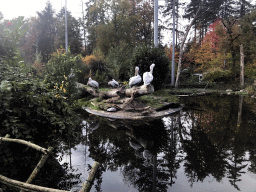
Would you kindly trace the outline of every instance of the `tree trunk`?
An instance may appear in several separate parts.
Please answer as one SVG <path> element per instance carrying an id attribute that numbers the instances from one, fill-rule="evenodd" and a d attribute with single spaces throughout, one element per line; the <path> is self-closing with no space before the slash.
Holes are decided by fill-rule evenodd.
<path id="1" fill-rule="evenodd" d="M 2 175 L 0 175 L 0 182 L 1 182 L 9 186 L 11 186 L 25 191 L 36 192 L 67 192 L 69 191 L 55 189 L 39 186 L 31 184 L 29 184 L 15 180 L 8 178 Z"/>
<path id="2" fill-rule="evenodd" d="M 46 162 L 48 158 L 52 152 L 53 151 L 53 147 L 49 147 L 47 151 L 48 151 L 47 154 L 44 154 L 39 162 L 35 168 L 26 182 L 27 183 L 29 184 L 32 183 L 35 178 L 42 168 Z M 24 192 L 24 190 L 22 190 L 19 192 Z"/>
<path id="3" fill-rule="evenodd" d="M 129 89 L 123 88 L 119 88 L 113 89 L 109 91 L 100 91 L 98 90 L 82 84 L 81 83 L 77 83 L 77 87 L 82 89 L 92 95 L 96 97 L 108 98 L 119 97 L 131 97 L 133 98 L 145 95 L 150 94 L 154 92 L 154 86 L 150 84 L 151 85 L 144 85 L 137 87 L 127 88 Z"/>
<path id="4" fill-rule="evenodd" d="M 195 17 L 193 19 L 187 28 L 186 31 L 184 38 L 181 44 L 179 56 L 178 69 L 176 79 L 175 87 L 177 88 L 178 86 L 179 78 L 181 70 L 181 64 L 182 58 L 184 51 L 184 45 L 187 38 L 189 32 L 192 26 L 196 20 L 197 17 L 201 8 L 199 7 Z"/>
<path id="5" fill-rule="evenodd" d="M 244 58 L 243 45 L 240 45 L 240 61 L 241 59 L 240 64 L 240 84 L 241 88 L 244 88 Z"/>
<path id="6" fill-rule="evenodd" d="M 99 163 L 95 161 L 92 168 L 86 181 L 83 185 L 81 190 L 79 191 L 82 192 L 89 192 L 93 183 L 95 176 L 95 175 L 100 164 Z"/>
<path id="7" fill-rule="evenodd" d="M 42 153 L 47 154 L 48 152 L 46 151 L 48 150 L 37 145 L 27 141 L 18 139 L 14 139 L 3 137 L 5 138 L 1 137 L 0 136 L 0 141 L 14 142 L 17 143 L 23 144 L 27 146 L 35 149 L 42 152 Z"/>

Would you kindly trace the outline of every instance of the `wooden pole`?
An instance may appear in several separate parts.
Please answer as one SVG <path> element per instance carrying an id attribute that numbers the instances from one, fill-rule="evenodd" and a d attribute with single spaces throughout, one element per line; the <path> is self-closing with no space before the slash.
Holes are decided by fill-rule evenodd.
<path id="1" fill-rule="evenodd" d="M 47 149 L 41 147 L 37 145 L 27 141 L 18 139 L 13 139 L 4 137 L 0 137 L 0 141 L 13 142 L 14 142 L 18 143 L 23 144 L 30 147 L 35 149 L 45 154 L 47 154 Z"/>
<path id="2" fill-rule="evenodd" d="M 244 88 L 244 56 L 243 45 L 240 45 L 240 84 L 241 88 Z"/>
<path id="3" fill-rule="evenodd" d="M 41 169 L 44 165 L 50 155 L 53 150 L 53 147 L 49 147 L 47 151 L 47 154 L 44 154 L 41 159 L 38 163 L 36 167 L 35 168 L 26 182 L 27 183 L 29 184 L 33 182 L 34 179 L 40 171 Z M 24 192 L 24 190 L 19 191 L 22 192 Z"/>
<path id="4" fill-rule="evenodd" d="M 0 175 L 0 182 L 4 183 L 5 184 L 16 188 L 21 189 L 25 191 L 36 192 L 67 192 L 69 191 L 55 189 L 39 186 L 22 182 L 8 178 L 2 175 Z"/>
<path id="5" fill-rule="evenodd" d="M 99 163 L 95 161 L 92 168 L 86 181 L 83 185 L 81 190 L 79 191 L 82 192 L 89 192 L 93 183 L 94 178 L 98 168 L 100 164 Z"/>

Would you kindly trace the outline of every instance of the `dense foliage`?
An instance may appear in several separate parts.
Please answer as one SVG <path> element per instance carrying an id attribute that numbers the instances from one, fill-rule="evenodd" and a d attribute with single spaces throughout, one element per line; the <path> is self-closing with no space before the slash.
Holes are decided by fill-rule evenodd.
<path id="1" fill-rule="evenodd" d="M 156 90 L 162 88 L 166 83 L 169 77 L 169 61 L 166 55 L 165 54 L 164 50 L 156 48 L 153 48 L 145 46 L 141 46 L 136 48 L 133 54 L 133 56 L 131 60 L 131 66 L 133 66 L 131 69 L 131 74 L 134 74 L 134 70 L 137 65 L 139 68 L 139 74 L 142 76 L 144 72 L 146 72 L 150 71 L 150 66 L 153 62 L 155 65 L 155 69 L 154 67 L 153 73 L 154 79 L 152 83 L 154 86 Z"/>
<path id="2" fill-rule="evenodd" d="M 77 137 L 78 132 L 81 122 L 81 118 L 72 118 L 73 116 L 77 116 L 67 100 L 63 95 L 63 90 L 53 89 L 51 88 L 55 83 L 45 83 L 31 77 L 29 73 L 24 73 L 18 68 L 11 68 L 2 63 L 1 64 L 1 69 L 0 102 L 1 135 L 10 134 L 14 137 L 19 138 L 23 138 L 29 140 L 35 140 L 37 137 L 44 138 L 54 137 L 58 135 L 65 135 L 71 137 Z M 43 129 L 43 134 L 37 135 L 39 131 L 41 134 Z"/>

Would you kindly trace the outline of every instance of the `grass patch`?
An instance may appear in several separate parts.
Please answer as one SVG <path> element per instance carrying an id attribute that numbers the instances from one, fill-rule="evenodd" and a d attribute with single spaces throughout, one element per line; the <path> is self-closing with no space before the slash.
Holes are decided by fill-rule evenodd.
<path id="1" fill-rule="evenodd" d="M 148 105 L 155 108 L 160 107 L 164 104 L 169 103 L 179 103 L 179 100 L 177 96 L 171 94 L 171 91 L 167 89 L 161 89 L 163 90 L 159 90 L 151 94 L 142 96 L 137 98 L 136 97 L 136 101 L 141 102 L 146 105 Z"/>

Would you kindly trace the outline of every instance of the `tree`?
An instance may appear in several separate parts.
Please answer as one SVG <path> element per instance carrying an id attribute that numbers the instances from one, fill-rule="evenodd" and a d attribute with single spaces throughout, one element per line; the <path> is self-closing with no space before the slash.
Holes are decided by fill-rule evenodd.
<path id="1" fill-rule="evenodd" d="M 199 7 L 195 15 L 195 16 L 189 25 L 187 26 L 185 35 L 182 41 L 180 48 L 179 56 L 178 69 L 176 78 L 175 87 L 178 87 L 178 84 L 181 71 L 181 64 L 182 58 L 184 51 L 184 47 L 186 39 L 190 30 L 192 26 L 196 20 L 201 9 L 200 5 Z"/>
<path id="2" fill-rule="evenodd" d="M 70 51 L 73 54 L 77 54 L 81 53 L 82 47 L 82 41 L 80 35 L 80 29 L 79 22 L 73 17 L 72 16 L 70 12 L 67 12 L 67 21 L 68 39 L 68 43 Z M 65 10 L 63 7 L 62 9 L 57 16 L 56 27 L 56 35 L 54 41 L 55 46 L 57 49 L 63 47 L 65 47 Z"/>
<path id="3" fill-rule="evenodd" d="M 223 2 L 222 0 L 191 0 L 190 5 L 189 3 L 186 9 L 185 8 L 185 13 L 184 18 L 191 19 L 197 17 L 194 22 L 195 36 L 195 43 L 197 37 L 196 30 L 199 29 L 200 31 L 199 37 L 200 36 L 199 42 L 200 41 L 201 41 L 209 25 L 214 22 L 217 18 L 217 16 L 220 7 Z M 200 8 L 200 10 L 197 14 L 198 8 L 199 6 Z"/>
<path id="4" fill-rule="evenodd" d="M 37 12 L 38 16 L 37 24 L 36 27 L 38 32 L 38 36 L 37 47 L 42 56 L 42 61 L 45 63 L 50 60 L 51 56 L 51 53 L 53 53 L 55 49 L 54 48 L 54 38 L 56 34 L 56 24 L 54 16 L 54 11 L 50 2 L 47 2 L 46 5 L 45 9 L 41 12 Z"/>
<path id="5" fill-rule="evenodd" d="M 163 28 L 168 30 L 172 30 L 173 28 L 173 23 L 169 22 L 170 21 L 171 21 L 173 17 L 172 12 L 173 14 L 173 1 L 169 1 L 164 5 L 166 6 L 159 6 L 162 11 L 162 15 L 165 20 L 163 22 L 163 26 L 160 26 L 160 28 Z M 184 3 L 180 3 L 178 2 L 180 1 L 176 0 L 175 16 L 176 23 L 174 23 L 178 26 L 179 24 L 180 26 L 179 19 L 181 16 L 179 13 L 179 8 L 182 6 L 184 6 Z M 179 34 L 183 34 L 183 31 L 179 31 L 178 28 L 178 27 L 175 28 L 176 34 L 176 41 L 175 45 L 177 45 L 178 44 L 177 39 L 179 35 Z"/>
<path id="6" fill-rule="evenodd" d="M 157 90 L 164 87 L 166 84 L 168 77 L 170 74 L 170 67 L 169 69 L 170 62 L 163 49 L 159 48 L 154 48 L 147 46 L 138 46 L 134 51 L 131 61 L 131 65 L 130 69 L 131 71 L 130 75 L 132 75 L 133 77 L 135 67 L 138 66 L 139 68 L 139 74 L 142 76 L 143 73 L 149 71 L 149 68 L 152 63 L 156 64 L 155 65 L 153 73 L 154 78 L 152 83 L 154 86 L 155 90 Z"/>
<path id="7" fill-rule="evenodd" d="M 219 47 L 220 38 L 216 33 L 216 28 L 221 24 L 221 20 L 217 20 L 208 27 L 208 31 L 204 37 L 201 43 L 197 48 L 195 52 L 195 61 L 197 69 L 195 70 L 202 72 L 204 72 L 209 69 L 214 68 L 222 68 L 223 66 L 223 60 L 225 53 L 222 52 Z"/>
<path id="8" fill-rule="evenodd" d="M 21 45 L 20 50 L 21 48 L 21 54 L 24 58 L 25 63 L 32 65 L 36 58 L 36 54 L 38 38 L 38 33 L 36 27 L 36 23 L 37 21 L 35 17 L 32 17 L 28 19 L 26 23 L 28 29 L 27 30 L 24 37 L 21 40 Z"/>
<path id="9" fill-rule="evenodd" d="M 236 62 L 235 64 L 236 58 L 236 54 L 239 53 L 239 41 L 238 39 L 241 35 L 241 28 L 240 28 L 238 20 L 237 20 L 234 18 L 231 18 L 227 19 L 223 19 L 221 20 L 222 24 L 223 28 L 222 26 L 218 31 L 217 29 L 217 35 L 221 37 L 222 41 L 221 40 L 220 45 L 225 53 L 231 53 L 231 60 L 232 60 L 230 68 L 233 75 L 235 76 L 236 74 Z"/>
<path id="10" fill-rule="evenodd" d="M 19 61 L 21 60 L 19 51 L 20 41 L 23 36 L 25 32 L 25 21 L 23 17 L 19 17 L 10 21 L 8 20 L 3 20 L 3 16 L 2 19 L 0 14 L 0 60 L 2 60 L 6 62 L 10 65 L 15 65 L 18 63 L 14 61 Z"/>
<path id="11" fill-rule="evenodd" d="M 89 6 L 87 12 L 87 24 L 88 32 L 89 48 L 91 51 L 96 48 L 101 50 L 106 57 L 108 50 L 112 47 L 119 46 L 120 44 L 125 43 L 131 47 L 134 47 L 139 44 L 143 43 L 149 46 L 152 42 L 153 32 L 152 28 L 153 16 L 153 8 L 152 3 L 139 1 L 137 2 L 131 0 L 127 1 L 123 0 L 107 1 L 101 1 L 92 1 Z"/>
<path id="12" fill-rule="evenodd" d="M 86 26 L 88 34 L 87 40 L 88 38 L 87 50 L 88 48 L 88 54 L 91 54 L 92 52 L 96 47 L 96 41 L 97 35 L 96 30 L 99 25 L 100 24 L 104 24 L 106 19 L 106 9 L 107 3 L 110 1 L 96 0 L 90 0 L 87 4 L 86 2 L 87 7 L 85 19 L 87 20 L 86 25 Z"/>

